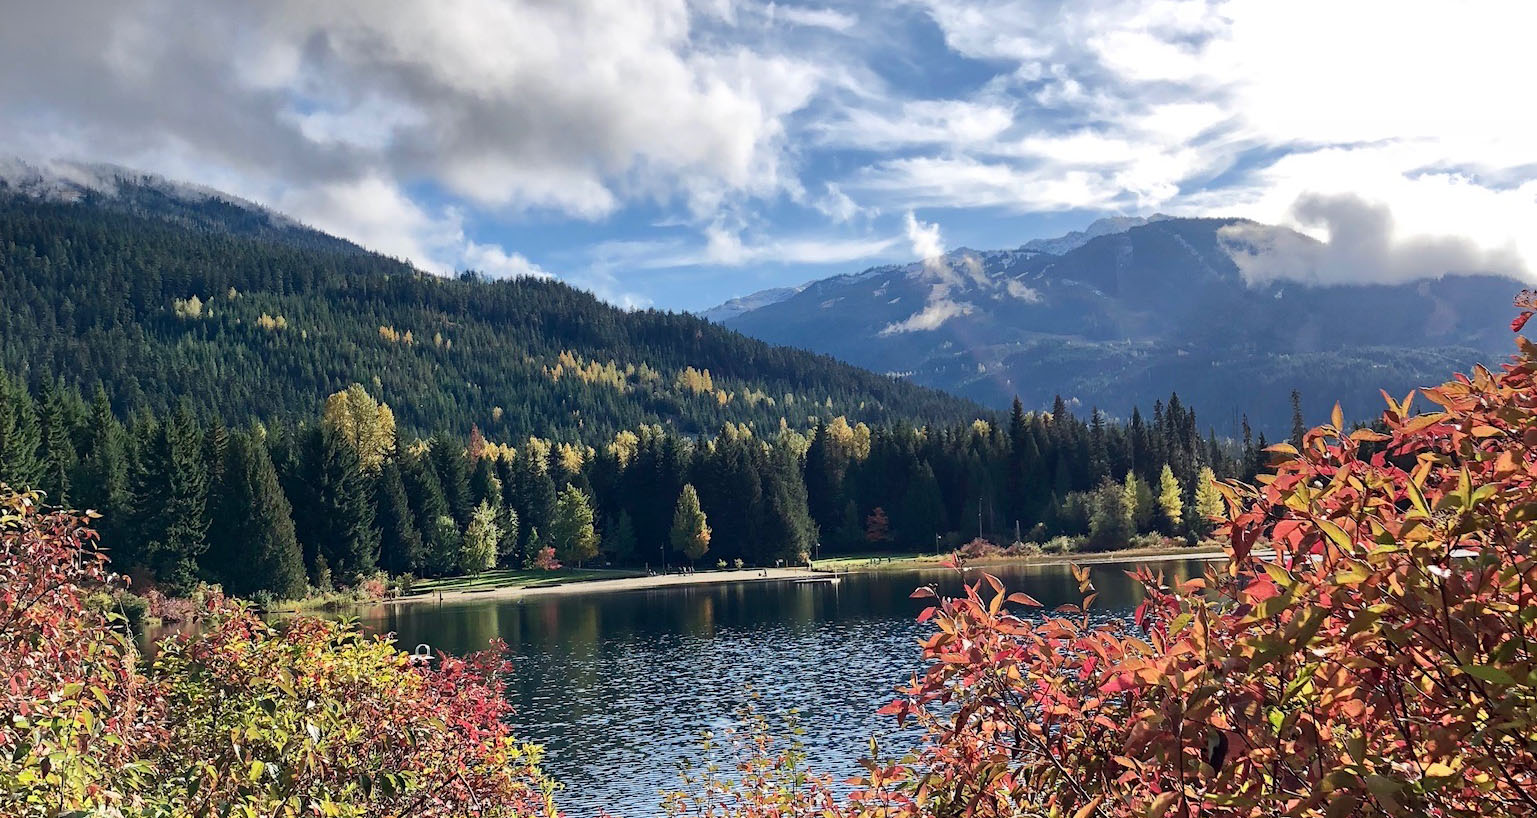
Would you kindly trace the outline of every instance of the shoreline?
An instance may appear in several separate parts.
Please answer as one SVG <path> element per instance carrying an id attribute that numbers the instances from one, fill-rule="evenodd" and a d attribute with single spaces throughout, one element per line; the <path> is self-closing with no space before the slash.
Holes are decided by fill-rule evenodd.
<path id="1" fill-rule="evenodd" d="M 791 581 L 849 574 L 897 570 L 947 570 L 938 563 L 946 556 L 889 555 L 892 561 L 875 564 L 849 563 L 826 567 L 763 568 L 681 574 L 595 578 L 544 586 L 506 586 L 475 590 L 454 590 L 416 594 L 370 603 L 361 601 L 358 606 L 462 603 L 468 601 L 516 599 L 530 597 L 612 592 L 744 582 Z M 1016 565 L 1058 565 L 1072 563 L 1083 565 L 1154 562 L 1174 559 L 1209 560 L 1224 558 L 1225 552 L 1219 548 L 1146 548 L 1088 554 L 1066 554 L 984 558 L 967 563 L 969 569 Z"/>
<path id="2" fill-rule="evenodd" d="M 759 582 L 813 579 L 826 576 L 828 572 L 799 568 L 768 568 L 716 571 L 688 574 L 671 574 L 648 576 L 624 576 L 609 578 L 596 578 L 543 586 L 507 586 L 476 590 L 454 590 L 417 594 L 382 600 L 376 603 L 359 603 L 360 607 L 376 604 L 393 605 L 406 605 L 424 603 L 455 603 L 467 601 L 500 600 L 529 597 L 624 591 L 737 582 Z"/>

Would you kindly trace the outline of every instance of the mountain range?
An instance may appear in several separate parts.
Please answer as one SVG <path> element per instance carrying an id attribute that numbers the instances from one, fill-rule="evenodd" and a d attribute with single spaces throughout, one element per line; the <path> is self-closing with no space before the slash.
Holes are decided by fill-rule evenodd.
<path id="1" fill-rule="evenodd" d="M 1382 404 L 1378 389 L 1400 396 L 1412 388 L 1440 382 L 1477 362 L 1497 363 L 1510 353 L 1510 301 L 1523 284 L 1499 275 L 1463 274 L 1392 284 L 1314 284 L 1287 280 L 1249 281 L 1236 259 L 1274 247 L 1308 247 L 1314 240 L 1290 230 L 1239 220 L 1156 217 L 1107 219 L 1057 239 L 1035 240 L 1011 250 L 958 250 L 926 261 L 878 267 L 742 298 L 707 313 L 725 326 L 773 343 L 792 344 L 1002 408 L 1017 394 L 1028 408 L 1048 408 L 1057 395 L 1085 411 L 1094 406 L 1116 417 L 1176 392 L 1222 432 L 1237 432 L 1244 418 L 1274 438 L 1290 429 L 1290 392 L 1299 391 L 1307 420 L 1323 420 L 1336 400 L 1352 418 L 1371 419 Z"/>
<path id="2" fill-rule="evenodd" d="M 472 273 L 450 278 L 428 274 L 235 197 L 107 165 L 38 166 L 0 162 L 0 368 L 35 385 L 59 379 L 88 394 L 100 384 L 119 413 L 149 410 L 162 414 L 182 403 L 231 423 L 313 417 L 326 396 L 357 382 L 393 407 L 398 421 L 408 432 L 466 431 L 477 425 L 492 439 L 517 441 L 529 435 L 604 443 L 617 431 L 654 423 L 685 434 L 714 434 L 727 422 L 770 431 L 843 415 L 851 422 L 965 422 L 988 413 L 970 401 L 798 349 L 772 346 L 688 314 L 618 308 L 550 278 L 490 280 Z"/>

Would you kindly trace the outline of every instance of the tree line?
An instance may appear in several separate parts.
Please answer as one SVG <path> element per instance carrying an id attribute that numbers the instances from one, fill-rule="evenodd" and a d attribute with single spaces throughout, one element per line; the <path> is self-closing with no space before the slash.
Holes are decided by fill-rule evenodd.
<path id="1" fill-rule="evenodd" d="M 1078 419 L 1060 399 L 1051 413 L 1026 413 L 1017 401 L 1007 423 L 869 426 L 838 417 L 763 437 L 741 424 L 726 424 L 713 436 L 685 436 L 654 424 L 620 432 L 599 447 L 530 437 L 516 442 L 491 441 L 480 431 L 415 438 L 398 431 L 393 410 L 356 384 L 327 398 L 317 418 L 228 428 L 217 415 L 199 415 L 185 403 L 162 415 L 144 409 L 119 419 L 102 387 L 88 401 L 59 378 L 34 388 L 0 374 L 0 483 L 41 489 L 51 505 L 95 509 L 113 565 L 176 592 L 202 581 L 219 582 L 233 595 L 294 597 L 375 574 L 439 576 L 554 563 L 640 566 L 789 564 L 817 555 L 878 550 L 928 551 L 980 537 L 1000 543 L 1068 536 L 1075 547 L 1116 548 L 1141 532 L 1198 539 L 1217 503 L 1210 481 L 1257 468 L 1262 440 L 1242 450 L 1196 432 L 1195 414 L 1175 397 L 1119 424 L 1096 412 Z"/>

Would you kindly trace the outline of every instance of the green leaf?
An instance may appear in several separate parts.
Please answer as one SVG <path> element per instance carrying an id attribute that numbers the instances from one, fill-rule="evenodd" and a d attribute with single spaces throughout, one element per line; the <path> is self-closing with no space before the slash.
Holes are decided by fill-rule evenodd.
<path id="1" fill-rule="evenodd" d="M 1508 672 L 1495 666 L 1485 665 L 1464 664 L 1459 667 L 1465 673 L 1481 680 L 1493 683 L 1512 685 L 1516 684 L 1516 679 Z"/>

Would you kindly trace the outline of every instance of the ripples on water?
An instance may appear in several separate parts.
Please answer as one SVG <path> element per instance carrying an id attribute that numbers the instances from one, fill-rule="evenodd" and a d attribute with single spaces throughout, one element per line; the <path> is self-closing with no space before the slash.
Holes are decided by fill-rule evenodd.
<path id="1" fill-rule="evenodd" d="M 750 687 L 760 693 L 764 711 L 799 708 L 810 767 L 842 779 L 855 773 L 873 735 L 890 751 L 904 750 L 911 736 L 896 734 L 894 722 L 873 712 L 892 698 L 892 689 L 922 667 L 916 641 L 930 630 L 913 619 L 924 605 L 907 597 L 916 586 L 937 581 L 948 594 L 960 591 L 955 575 L 904 571 L 845 576 L 838 585 L 759 582 L 442 605 L 418 604 L 372 608 L 361 619 L 371 629 L 396 632 L 406 649 L 422 641 L 454 654 L 483 648 L 495 637 L 505 641 L 515 669 L 509 685 L 518 737 L 546 745 L 546 769 L 565 785 L 558 803 L 571 816 L 595 816 L 600 807 L 629 818 L 657 814 L 660 790 L 677 786 L 679 761 L 700 758 L 699 733 L 732 725 Z M 1011 590 L 1025 590 L 1049 607 L 1077 600 L 1077 589 L 1065 566 L 1010 567 L 998 570 Z M 1095 573 L 1102 612 L 1123 613 L 1141 598 L 1117 566 L 1100 566 Z M 1199 574 L 1200 563 L 1179 562 L 1158 565 L 1173 577 Z"/>

